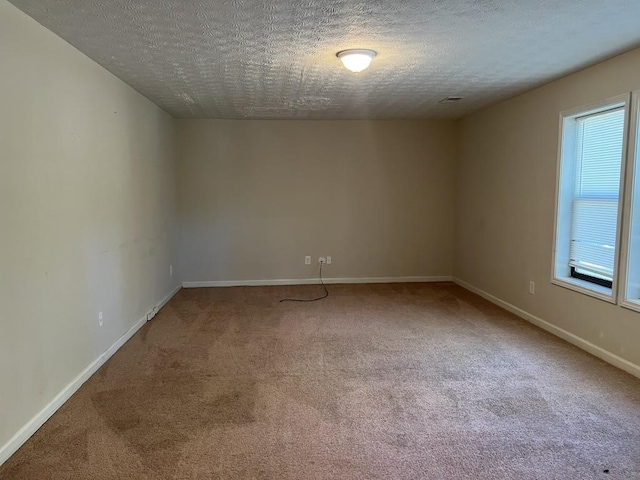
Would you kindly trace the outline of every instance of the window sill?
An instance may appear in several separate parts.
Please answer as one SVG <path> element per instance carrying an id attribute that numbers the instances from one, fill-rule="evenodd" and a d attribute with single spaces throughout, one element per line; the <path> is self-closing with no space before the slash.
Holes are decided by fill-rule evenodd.
<path id="1" fill-rule="evenodd" d="M 635 312 L 640 312 L 640 299 L 634 300 L 630 299 L 626 299 L 620 303 L 621 306 L 630 310 L 637 311 Z"/>
<path id="2" fill-rule="evenodd" d="M 572 277 L 554 277 L 551 282 L 552 284 L 578 292 L 610 303 L 616 304 L 612 289 Z M 640 301 L 636 308 L 640 309 Z"/>

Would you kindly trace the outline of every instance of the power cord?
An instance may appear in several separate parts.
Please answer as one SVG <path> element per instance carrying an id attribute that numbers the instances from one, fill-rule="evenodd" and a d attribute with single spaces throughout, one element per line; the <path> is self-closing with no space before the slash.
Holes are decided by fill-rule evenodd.
<path id="1" fill-rule="evenodd" d="M 323 281 L 322 274 L 322 270 L 324 263 L 320 263 L 319 276 L 320 283 L 324 289 L 324 295 L 320 297 L 311 299 L 299 299 L 289 298 L 281 299 L 280 302 L 313 302 L 325 299 L 329 296 L 329 292 L 326 286 Z"/>

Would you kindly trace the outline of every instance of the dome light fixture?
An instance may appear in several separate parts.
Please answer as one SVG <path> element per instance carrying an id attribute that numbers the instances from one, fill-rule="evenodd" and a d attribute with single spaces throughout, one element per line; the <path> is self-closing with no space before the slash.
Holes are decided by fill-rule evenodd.
<path id="1" fill-rule="evenodd" d="M 369 67 L 373 59 L 378 54 L 375 51 L 367 49 L 350 49 L 338 52 L 336 55 L 347 69 L 353 72 L 357 73 L 362 71 Z"/>

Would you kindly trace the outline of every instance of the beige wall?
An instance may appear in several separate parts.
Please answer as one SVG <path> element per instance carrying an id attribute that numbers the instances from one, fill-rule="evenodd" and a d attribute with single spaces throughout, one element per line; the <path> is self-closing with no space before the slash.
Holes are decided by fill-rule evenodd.
<path id="1" fill-rule="evenodd" d="M 466 118 L 459 123 L 459 155 L 457 169 L 456 241 L 454 275 L 462 280 L 638 365 L 640 361 L 640 314 L 551 284 L 551 273 L 559 118 L 560 111 L 586 104 L 640 88 L 640 50 L 636 50 L 555 82 Z M 535 295 L 528 294 L 529 280 L 537 282 Z"/>
<path id="2" fill-rule="evenodd" d="M 173 163 L 174 137 L 173 119 L 106 71 L 8 3 L 0 2 L 0 315 L 0 448 L 57 394 L 177 285 L 177 277 L 169 278 L 169 264 L 176 261 L 172 245 L 175 212 Z M 98 329 L 97 311 L 104 311 L 105 325 Z"/>
<path id="3" fill-rule="evenodd" d="M 0 0 L 0 259 L 0 448 L 62 389 L 178 285 L 178 281 L 222 281 L 314 278 L 318 255 L 334 257 L 324 276 L 335 278 L 448 276 L 453 273 L 464 281 L 635 363 L 640 365 L 640 315 L 550 284 L 558 121 L 559 111 L 640 88 L 640 49 L 468 117 L 457 124 L 447 121 L 267 121 L 175 120 L 14 7 Z M 169 265 L 176 267 L 178 246 L 181 253 L 180 271 L 169 277 Z M 105 312 L 105 326 L 98 328 L 97 311 Z M 536 295 L 528 295 L 529 280 L 536 281 Z M 313 255 L 313 266 L 303 265 L 304 255 Z M 179 246 L 173 245 L 179 228 Z"/>
<path id="4" fill-rule="evenodd" d="M 448 121 L 274 121 L 179 120 L 178 188 L 181 231 L 181 276 L 183 281 L 216 281 L 312 278 L 317 275 L 317 257 L 331 255 L 334 263 L 326 268 L 324 276 L 334 278 L 428 276 L 449 276 L 452 268 L 454 164 L 454 123 Z M 313 255 L 313 266 L 304 266 L 304 255 Z"/>

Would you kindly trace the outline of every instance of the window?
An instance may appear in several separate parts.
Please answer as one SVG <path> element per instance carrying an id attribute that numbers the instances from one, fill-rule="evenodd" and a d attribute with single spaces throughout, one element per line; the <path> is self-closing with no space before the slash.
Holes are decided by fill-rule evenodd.
<path id="1" fill-rule="evenodd" d="M 625 111 L 623 107 L 576 118 L 576 151 L 575 155 L 576 167 L 576 183 L 572 206 L 572 222 L 570 244 L 570 258 L 571 276 L 612 288 L 614 269 L 618 211 Z"/>
<path id="2" fill-rule="evenodd" d="M 640 159 L 640 147 L 639 143 L 640 125 L 639 117 L 640 113 L 640 92 L 634 92 L 632 99 L 631 122 L 629 140 L 629 164 L 627 190 L 630 194 L 627 201 L 628 207 L 624 209 L 624 223 L 626 230 L 623 241 L 622 258 L 627 260 L 620 263 L 625 272 L 622 292 L 622 305 L 640 311 L 640 177 L 639 165 Z"/>
<path id="3" fill-rule="evenodd" d="M 561 138 L 556 220 L 556 243 L 554 253 L 554 283 L 615 302 L 614 286 L 616 282 L 621 204 L 621 183 L 624 166 L 626 117 L 628 96 L 616 98 L 598 105 L 561 114 Z"/>

